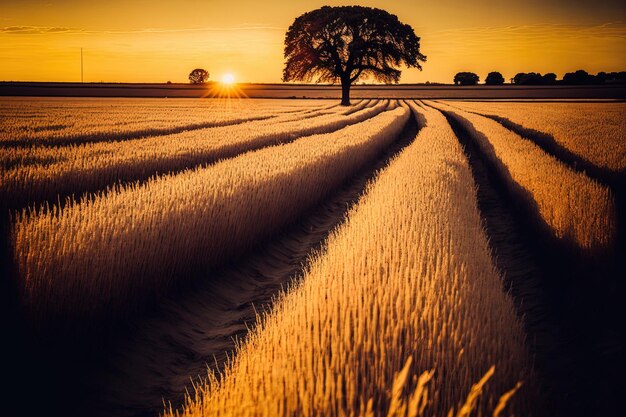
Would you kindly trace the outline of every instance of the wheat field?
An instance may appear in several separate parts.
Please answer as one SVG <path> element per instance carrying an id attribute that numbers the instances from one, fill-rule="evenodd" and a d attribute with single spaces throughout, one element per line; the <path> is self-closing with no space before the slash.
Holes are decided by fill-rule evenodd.
<path id="1" fill-rule="evenodd" d="M 211 166 L 113 189 L 82 202 L 72 202 L 65 207 L 49 206 L 37 211 L 23 211 L 13 229 L 14 255 L 19 275 L 23 278 L 23 290 L 28 303 L 36 310 L 45 303 L 41 315 L 54 311 L 77 310 L 84 314 L 112 305 L 129 304 L 144 291 L 165 291 L 175 277 L 188 274 L 195 268 L 216 266 L 249 249 L 264 236 L 293 220 L 300 213 L 323 197 L 394 138 L 408 117 L 408 109 L 397 109 L 330 134 L 309 136 L 289 144 L 266 148 Z"/>
<path id="2" fill-rule="evenodd" d="M 128 138 L 140 138 L 170 132 L 241 123 L 247 121 L 262 120 L 291 113 L 329 110 L 337 106 L 323 101 L 307 103 L 303 106 L 301 101 L 285 101 L 279 105 L 273 100 L 258 100 L 253 108 L 242 105 L 241 101 L 234 101 L 226 99 L 198 100 L 192 103 L 176 101 L 150 100 L 133 104 L 117 99 L 75 99 L 71 108 L 64 105 L 65 100 L 50 98 L 40 100 L 37 107 L 24 111 L 24 99 L 16 98 L 8 98 L 0 106 L 0 120 L 3 126 L 0 136 L 0 144 L 10 144 L 23 146 L 34 145 L 54 145 L 81 144 L 97 141 L 112 141 Z"/>
<path id="3" fill-rule="evenodd" d="M 602 249 L 611 246 L 615 238 L 616 228 L 616 210 L 612 195 L 609 189 L 583 174 L 572 170 L 558 160 L 545 153 L 542 149 L 492 120 L 442 104 L 426 102 L 436 108 L 450 111 L 454 115 L 460 116 L 461 122 L 471 131 L 486 155 L 497 164 L 506 180 L 520 187 L 520 192 L 530 205 L 536 205 L 537 214 L 547 225 L 557 238 L 568 241 L 584 250 Z"/>
<path id="4" fill-rule="evenodd" d="M 125 141 L 104 142 L 58 148 L 34 147 L 11 148 L 2 159 L 6 169 L 0 172 L 1 197 L 5 201 L 13 201 L 13 208 L 18 208 L 28 201 L 53 201 L 57 195 L 66 196 L 73 194 L 79 197 L 85 192 L 99 190 L 120 182 L 129 182 L 209 163 L 262 147 L 287 142 L 301 136 L 329 132 L 366 119 L 386 109 L 389 103 L 381 102 L 370 108 L 366 108 L 349 115 L 321 112 L 302 115 L 289 113 L 279 118 L 255 123 L 243 123 L 226 127 L 184 131 L 176 134 Z"/>
<path id="5" fill-rule="evenodd" d="M 473 182 L 467 162 L 455 137 L 442 115 L 435 111 L 412 107 L 426 116 L 426 125 L 408 148 L 379 174 L 357 206 L 349 213 L 345 225 L 335 232 L 322 252 L 315 256 L 303 277 L 278 298 L 272 312 L 263 317 L 255 332 L 238 350 L 234 361 L 221 376 L 211 375 L 207 385 L 201 386 L 179 415 L 190 416 L 365 415 L 423 415 L 413 395 L 422 388 L 419 378 L 405 377 L 406 385 L 394 386 L 394 378 L 406 363 L 405 373 L 429 378 L 425 415 L 464 415 L 462 408 L 471 387 L 495 364 L 495 376 L 483 390 L 480 407 L 484 413 L 495 408 L 499 398 L 529 376 L 530 366 L 521 329 L 510 302 L 502 291 L 501 280 L 493 265 L 477 208 Z"/>
<path id="6" fill-rule="evenodd" d="M 586 160 L 598 166 L 622 174 L 626 168 L 626 151 L 623 144 L 626 133 L 626 107 L 621 103 L 604 103 L 601 112 L 596 111 L 598 105 L 594 103 L 517 103 L 495 102 L 486 103 L 472 102 L 451 102 L 451 104 L 466 110 L 486 115 L 493 115 L 507 119 L 528 129 L 551 135 L 558 144 Z"/>
<path id="7" fill-rule="evenodd" d="M 550 318 L 552 337 L 576 346 L 576 339 L 561 334 L 556 317 L 566 316 L 566 302 L 550 304 L 560 281 L 540 282 L 541 296 L 520 277 L 519 267 L 507 259 L 532 257 L 540 273 L 523 275 L 540 280 L 569 264 L 588 273 L 585 285 L 612 278 L 602 264 L 622 254 L 623 191 L 540 146 L 520 131 L 527 129 L 550 135 L 558 145 L 593 165 L 620 175 L 626 150 L 623 134 L 624 103 L 560 103 L 363 99 L 346 108 L 330 100 L 182 99 L 68 99 L 0 98 L 0 197 L 2 249 L 0 264 L 16 294 L 16 315 L 37 337 L 58 337 L 60 346 L 87 337 L 86 327 L 121 329 L 112 342 L 122 350 L 136 327 L 158 324 L 161 300 L 169 300 L 168 326 L 190 315 L 177 315 L 175 306 L 201 286 L 208 295 L 217 285 L 238 294 L 234 307 L 211 295 L 206 301 L 230 326 L 185 335 L 185 340 L 202 347 L 174 352 L 197 364 L 199 376 L 165 364 L 161 373 L 176 375 L 178 396 L 151 392 L 143 410 L 122 402 L 105 411 L 94 401 L 86 415 L 243 416 L 450 416 L 544 416 L 561 407 L 559 380 L 543 364 L 569 351 L 556 343 L 547 352 L 537 348 L 537 323 Z M 250 283 L 222 282 L 221 277 L 283 239 L 302 256 L 277 253 Z M 492 228 L 503 212 L 522 226 L 508 234 Z M 327 216 L 339 219 L 314 231 L 301 225 L 307 220 Z M 256 310 L 253 319 L 234 323 L 234 310 Z M 312 234 L 323 235 L 321 246 L 305 246 Z M 496 204 L 485 197 L 484 189 L 492 190 Z M 467 148 L 474 143 L 480 162 Z M 566 400 L 583 393 L 566 391 Z M 193 320 L 214 320 L 199 313 Z M 481 160 L 494 169 L 481 171 Z M 62 405 L 71 416 L 73 403 Z M 347 188 L 351 198 L 338 199 Z"/>

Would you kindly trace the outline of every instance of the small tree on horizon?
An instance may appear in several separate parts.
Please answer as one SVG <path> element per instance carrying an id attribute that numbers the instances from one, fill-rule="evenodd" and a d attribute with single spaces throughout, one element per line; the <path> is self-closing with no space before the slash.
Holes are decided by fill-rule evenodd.
<path id="1" fill-rule="evenodd" d="M 517 85 L 539 85 L 543 84 L 542 74 L 533 72 L 527 73 L 520 72 L 516 74 L 513 78 L 513 83 Z"/>
<path id="2" fill-rule="evenodd" d="M 338 79 L 342 86 L 342 105 L 350 105 L 350 86 L 361 78 L 370 77 L 381 83 L 399 82 L 401 71 L 396 68 L 401 65 L 422 69 L 420 62 L 425 62 L 427 57 L 420 53 L 420 38 L 416 36 L 412 27 L 399 21 L 397 17 L 381 9 L 359 6 L 347 6 L 335 7 L 326 6 L 306 13 L 296 19 L 286 32 L 284 55 L 286 60 L 283 75 L 283 82 L 298 80 L 335 83 Z"/>
<path id="3" fill-rule="evenodd" d="M 564 74 L 563 79 L 564 84 L 576 85 L 593 84 L 594 80 L 594 76 L 589 74 L 584 70 L 577 70 L 577 71 Z"/>
<path id="4" fill-rule="evenodd" d="M 488 85 L 503 85 L 505 81 L 505 80 L 501 73 L 499 72 L 493 71 L 495 72 L 490 72 L 487 76 L 485 80 L 485 84 Z"/>
<path id="5" fill-rule="evenodd" d="M 208 80 L 209 76 L 209 74 L 206 70 L 199 68 L 192 70 L 190 74 L 189 75 L 189 79 L 192 84 L 200 84 L 204 83 Z"/>
<path id="6" fill-rule="evenodd" d="M 551 85 L 556 84 L 557 80 L 557 75 L 554 73 L 547 73 L 542 76 L 542 83 L 545 85 Z"/>
<path id="7" fill-rule="evenodd" d="M 474 85 L 478 84 L 479 80 L 479 76 L 477 74 L 470 72 L 460 72 L 455 75 L 454 80 L 454 84 L 463 86 Z"/>

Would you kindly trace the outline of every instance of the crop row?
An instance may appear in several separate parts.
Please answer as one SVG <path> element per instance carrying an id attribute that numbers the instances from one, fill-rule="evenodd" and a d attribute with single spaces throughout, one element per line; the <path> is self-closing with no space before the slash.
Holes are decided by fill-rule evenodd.
<path id="1" fill-rule="evenodd" d="M 30 203 L 55 200 L 70 195 L 80 196 L 84 192 L 96 191 L 117 183 L 146 179 L 151 176 L 178 171 L 230 157 L 244 152 L 291 141 L 301 136 L 326 133 L 363 121 L 389 108 L 390 103 L 384 100 L 347 116 L 336 112 L 304 115 L 294 114 L 273 120 L 244 123 L 237 125 L 184 132 L 176 134 L 129 141 L 92 143 L 87 145 L 52 148 L 9 149 L 5 159 L 9 167 L 0 172 L 0 198 L 11 208 L 20 208 Z"/>
<path id="2" fill-rule="evenodd" d="M 626 173 L 626 107 L 625 103 L 547 103 L 455 102 L 450 104 L 461 109 L 498 118 L 503 118 L 524 128 L 535 131 L 541 136 L 545 134 L 550 135 L 557 145 L 597 166 L 617 172 Z"/>
<path id="3" fill-rule="evenodd" d="M 88 315 L 106 309 L 110 311 L 122 310 L 138 303 L 143 297 L 166 291 L 181 277 L 216 266 L 248 250 L 295 219 L 305 210 L 322 199 L 394 140 L 408 119 L 408 109 L 400 108 L 374 116 L 383 109 L 380 104 L 376 109 L 367 109 L 334 121 L 334 127 L 341 127 L 360 118 L 368 120 L 331 133 L 306 137 L 285 145 L 275 146 L 244 154 L 211 166 L 151 179 L 144 183 L 118 187 L 81 202 L 71 202 L 63 208 L 57 206 L 21 213 L 15 221 L 12 233 L 12 246 L 24 303 L 36 314 Z"/>
<path id="4" fill-rule="evenodd" d="M 100 101 L 98 105 L 81 106 L 81 101 L 73 100 L 69 103 L 60 103 L 52 107 L 45 101 L 34 106 L 31 101 L 19 100 L 0 103 L 0 145 L 6 146 L 55 145 L 80 144 L 90 142 L 122 140 L 174 133 L 187 130 L 235 124 L 253 120 L 260 120 L 291 112 L 328 109 L 328 105 L 324 106 L 319 101 L 311 103 L 307 106 L 289 106 L 289 102 L 281 104 L 273 100 L 254 100 L 254 106 L 237 101 L 233 103 L 218 99 L 210 101 L 188 101 L 186 106 L 181 106 L 175 101 L 140 100 L 141 106 L 126 101 L 110 100 Z"/>
<path id="5" fill-rule="evenodd" d="M 493 263 L 477 206 L 474 181 L 463 151 L 445 118 L 434 109 L 419 109 L 412 103 L 413 110 L 422 113 L 426 123 L 414 141 L 379 174 L 355 208 L 350 211 L 346 223 L 332 234 L 324 250 L 313 257 L 305 275 L 281 296 L 244 343 L 221 375 L 210 374 L 206 383 L 197 385 L 182 410 L 167 412 L 179 416 L 367 416 L 468 415 L 477 407 L 479 415 L 498 415 L 518 386 L 518 381 L 528 378 L 529 364 L 523 333 L 510 299 L 502 290 L 502 281 Z M 524 402 L 512 400 L 515 415 L 525 415 Z"/>
<path id="6" fill-rule="evenodd" d="M 583 250 L 593 251 L 606 249 L 614 243 L 616 230 L 616 212 L 612 194 L 607 187 L 599 184 L 583 173 L 574 171 L 560 161 L 544 152 L 540 147 L 504 127 L 494 120 L 441 103 L 430 102 L 429 104 L 446 112 L 464 126 L 479 146 L 483 154 L 495 165 L 507 184 L 517 197 L 556 238 Z"/>

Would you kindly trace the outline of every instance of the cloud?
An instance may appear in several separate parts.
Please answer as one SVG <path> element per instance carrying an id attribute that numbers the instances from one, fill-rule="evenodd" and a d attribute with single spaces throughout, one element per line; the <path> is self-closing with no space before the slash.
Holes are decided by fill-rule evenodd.
<path id="1" fill-rule="evenodd" d="M 66 27 L 50 27 L 28 26 L 9 26 L 7 27 L 0 27 L 0 34 L 30 35 L 37 34 L 56 34 L 61 33 L 65 34 L 70 33 L 83 32 L 79 29 L 72 28 Z"/>
<path id="2" fill-rule="evenodd" d="M 528 42 L 536 41 L 539 42 L 543 41 L 547 38 L 553 39 L 556 37 L 600 37 L 604 38 L 608 37 L 626 39 L 626 22 L 610 22 L 605 24 L 595 25 L 567 25 L 563 24 L 543 25 L 527 25 L 496 27 L 483 27 L 450 29 L 432 32 L 439 37 L 452 36 L 458 37 L 463 36 L 469 39 L 473 38 L 497 40 L 501 37 L 516 38 L 523 38 Z"/>
<path id="3" fill-rule="evenodd" d="M 244 32 L 264 30 L 265 31 L 284 31 L 285 28 L 271 26 L 257 25 L 246 25 L 236 27 L 206 27 L 184 28 L 171 29 L 167 28 L 146 28 L 127 30 L 93 30 L 65 27 L 18 26 L 14 26 L 0 27 L 0 34 L 23 35 L 39 35 L 62 34 L 110 34 L 114 35 L 121 34 L 156 34 L 179 33 L 210 32 L 234 32 L 239 31 Z"/>

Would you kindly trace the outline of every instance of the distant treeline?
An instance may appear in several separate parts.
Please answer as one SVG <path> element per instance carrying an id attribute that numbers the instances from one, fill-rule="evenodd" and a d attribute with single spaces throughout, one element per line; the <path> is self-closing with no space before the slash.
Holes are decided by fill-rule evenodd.
<path id="1" fill-rule="evenodd" d="M 527 73 L 517 73 L 514 77 L 510 79 L 511 84 L 522 85 L 588 85 L 611 84 L 626 84 L 626 71 L 616 72 L 600 72 L 595 75 L 590 74 L 583 70 L 579 70 L 574 72 L 566 73 L 561 80 L 557 80 L 557 75 L 553 73 L 542 74 L 533 72 Z M 480 79 L 477 74 L 470 72 L 458 72 L 453 79 L 455 85 L 475 85 L 479 83 Z M 505 80 L 501 73 L 497 72 L 490 72 L 485 79 L 485 85 L 500 85 L 504 84 Z"/>

